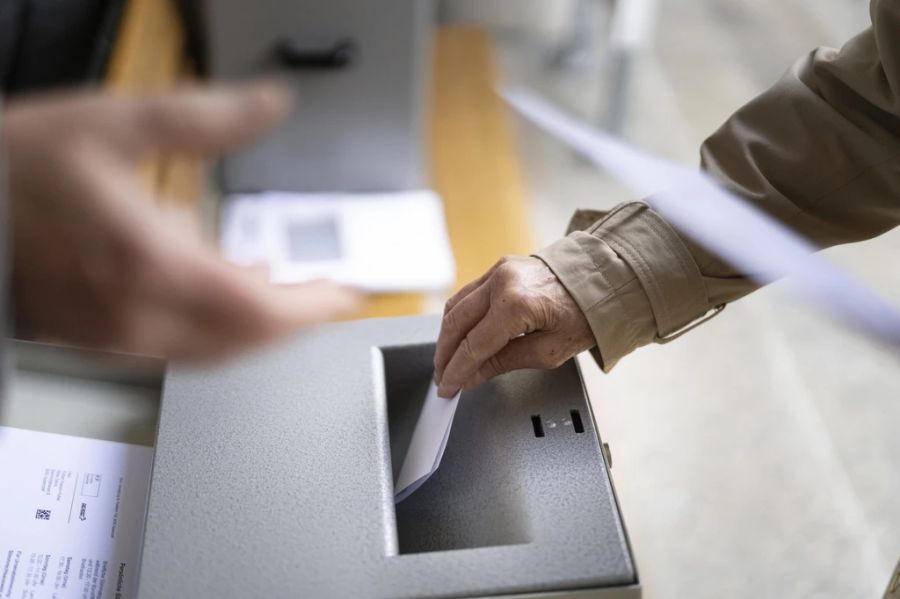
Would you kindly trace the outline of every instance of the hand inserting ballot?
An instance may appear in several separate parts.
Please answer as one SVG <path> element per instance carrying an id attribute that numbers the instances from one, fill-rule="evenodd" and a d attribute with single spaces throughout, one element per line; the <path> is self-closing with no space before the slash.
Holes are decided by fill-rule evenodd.
<path id="1" fill-rule="evenodd" d="M 500 374 L 523 368 L 555 368 L 573 356 L 594 346 L 595 340 L 587 320 L 578 306 L 548 266 L 537 257 L 504 257 L 482 276 L 464 287 L 446 303 L 435 355 L 435 377 L 440 397 L 451 397 L 459 390 L 469 390 Z"/>
<path id="2" fill-rule="evenodd" d="M 98 92 L 82 92 L 21 99 L 9 104 L 2 117 L 8 159 L 10 230 L 12 241 L 11 281 L 17 331 L 37 338 L 59 340 L 79 345 L 179 358 L 203 359 L 217 357 L 284 334 L 300 326 L 334 317 L 354 307 L 356 295 L 324 281 L 289 287 L 275 287 L 255 273 L 225 262 L 197 233 L 174 221 L 136 174 L 140 159 L 161 152 L 207 157 L 249 142 L 287 115 L 291 97 L 279 85 L 259 84 L 230 88 L 197 88 L 153 97 L 126 99 Z"/>

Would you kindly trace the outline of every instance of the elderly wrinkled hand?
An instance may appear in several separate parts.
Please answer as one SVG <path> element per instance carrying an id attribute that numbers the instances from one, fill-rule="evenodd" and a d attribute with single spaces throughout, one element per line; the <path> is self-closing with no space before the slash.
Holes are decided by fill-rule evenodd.
<path id="1" fill-rule="evenodd" d="M 522 368 L 555 368 L 571 357 L 594 346 L 595 341 L 585 316 L 552 271 L 537 257 L 508 257 L 500 260 L 480 278 L 468 284 L 446 303 L 435 355 L 435 377 L 441 397 L 451 397 L 460 389 L 469 390 L 500 374 Z"/>
<path id="2" fill-rule="evenodd" d="M 356 295 L 325 282 L 279 288 L 259 279 L 259 274 L 227 263 L 195 233 L 176 226 L 136 174 L 140 159 L 159 152 L 207 156 L 248 143 L 287 114 L 290 98 L 280 86 L 256 85 L 224 89 L 192 89 L 149 98 L 124 99 L 97 92 L 49 95 L 12 102 L 3 113 L 3 128 L 9 163 L 12 298 L 17 327 L 36 337 L 57 339 L 76 344 L 177 358 L 213 358 L 279 336 L 299 326 L 331 318 L 354 307 Z"/>

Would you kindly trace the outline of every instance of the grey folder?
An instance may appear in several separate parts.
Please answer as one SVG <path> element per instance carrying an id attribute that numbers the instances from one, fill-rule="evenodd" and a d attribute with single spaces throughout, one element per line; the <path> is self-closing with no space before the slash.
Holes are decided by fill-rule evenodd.
<path id="1" fill-rule="evenodd" d="M 463 597 L 568 592 L 580 597 L 638 597 L 636 573 L 597 434 L 574 360 L 553 371 L 521 371 L 500 377 L 473 392 L 463 394 L 440 470 L 416 493 L 395 507 L 393 485 L 432 373 L 433 345 L 440 324 L 437 316 L 350 322 L 320 327 L 288 343 L 211 370 L 170 370 L 165 382 L 140 577 L 140 597 Z"/>

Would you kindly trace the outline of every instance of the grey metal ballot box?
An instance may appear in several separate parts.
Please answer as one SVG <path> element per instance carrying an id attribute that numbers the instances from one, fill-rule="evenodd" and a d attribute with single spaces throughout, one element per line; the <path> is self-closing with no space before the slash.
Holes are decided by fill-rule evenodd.
<path id="1" fill-rule="evenodd" d="M 398 191 L 425 187 L 424 148 L 425 99 L 431 64 L 430 38 L 433 25 L 433 0 L 204 0 L 200 3 L 206 60 L 212 79 L 230 81 L 276 76 L 297 89 L 297 103 L 293 114 L 259 143 L 232 153 L 223 160 L 221 187 L 230 194 L 272 190 L 304 192 Z"/>
<path id="2" fill-rule="evenodd" d="M 319 327 L 283 344 L 214 368 L 170 370 L 165 379 L 140 574 L 139 597 L 315 597 L 434 598 L 498 596 L 635 598 L 640 596 L 636 571 L 600 442 L 575 361 L 553 371 L 520 371 L 501 376 L 461 398 L 440 469 L 416 493 L 395 506 L 393 484 L 432 376 L 432 363 L 439 316 L 354 321 Z"/>

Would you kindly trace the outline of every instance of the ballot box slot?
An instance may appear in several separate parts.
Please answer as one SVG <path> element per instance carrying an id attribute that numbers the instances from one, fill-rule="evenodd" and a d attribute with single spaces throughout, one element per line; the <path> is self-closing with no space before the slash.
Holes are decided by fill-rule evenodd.
<path id="1" fill-rule="evenodd" d="M 523 443 L 531 439 L 531 430 L 523 427 L 523 416 L 510 404 L 491 400 L 478 391 L 461 397 L 440 467 L 430 479 L 414 493 L 395 506 L 399 555 L 520 544 L 532 541 L 528 508 L 521 492 L 520 470 L 514 462 L 516 453 L 509 450 L 512 442 Z M 433 376 L 434 344 L 381 347 L 389 430 L 392 482 L 396 480 L 411 439 L 413 430 Z"/>

